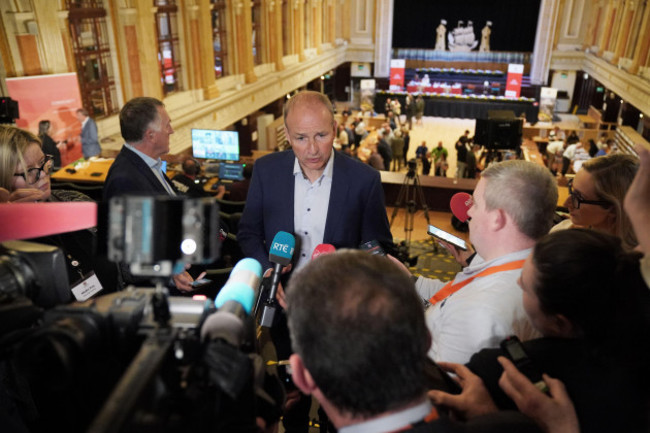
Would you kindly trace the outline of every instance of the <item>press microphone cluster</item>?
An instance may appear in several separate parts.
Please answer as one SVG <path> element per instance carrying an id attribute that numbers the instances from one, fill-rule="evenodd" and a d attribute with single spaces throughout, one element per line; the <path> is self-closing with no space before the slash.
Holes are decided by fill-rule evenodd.
<path id="1" fill-rule="evenodd" d="M 280 279 L 282 268 L 289 265 L 292 259 L 295 247 L 295 239 L 293 235 L 284 231 L 280 231 L 275 236 L 272 242 L 269 254 L 269 261 L 274 264 L 273 271 L 271 277 L 271 284 L 268 297 L 264 304 L 260 321 L 260 325 L 264 327 L 271 327 L 273 323 L 278 306 L 276 298 L 276 294 Z"/>

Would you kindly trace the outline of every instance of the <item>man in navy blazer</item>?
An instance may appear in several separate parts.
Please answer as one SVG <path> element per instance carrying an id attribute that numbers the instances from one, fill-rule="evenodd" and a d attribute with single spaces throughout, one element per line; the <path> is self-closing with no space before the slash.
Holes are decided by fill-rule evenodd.
<path id="1" fill-rule="evenodd" d="M 81 108 L 76 111 L 76 115 L 82 126 L 81 135 L 82 151 L 84 158 L 88 159 L 93 156 L 98 156 L 101 152 L 101 148 L 98 139 L 98 135 L 97 126 L 94 120 L 89 117 L 87 110 Z"/>
<path id="2" fill-rule="evenodd" d="M 245 256 L 254 258 L 266 267 L 271 266 L 268 257 L 269 246 L 279 230 L 295 234 L 297 246 L 294 256 L 294 267 L 299 267 L 309 261 L 314 248 L 321 243 L 331 244 L 336 248 L 356 248 L 364 241 L 377 240 L 386 248 L 392 247 L 392 237 L 389 226 L 379 172 L 369 166 L 333 150 L 333 141 L 336 135 L 336 124 L 331 103 L 324 94 L 307 91 L 293 96 L 285 108 L 285 132 L 292 149 L 268 155 L 256 161 L 245 207 L 240 223 L 237 238 Z M 310 190 L 324 187 L 330 188 L 322 196 Z M 302 192 L 302 197 L 295 197 L 296 191 Z M 323 225 L 314 224 L 314 220 Z"/>
<path id="3" fill-rule="evenodd" d="M 265 267 L 269 267 L 268 250 L 278 230 L 292 233 L 296 238 L 296 247 L 293 257 L 293 269 L 298 269 L 310 261 L 314 248 L 323 243 L 330 244 L 337 248 L 356 248 L 364 241 L 377 240 L 386 248 L 392 248 L 392 238 L 387 217 L 379 171 L 332 149 L 337 129 L 332 104 L 326 96 L 318 92 L 306 91 L 293 96 L 286 104 L 284 110 L 285 131 L 292 150 L 266 155 L 256 161 L 245 207 L 240 222 L 237 239 L 245 256 L 255 258 Z M 284 413 L 283 420 L 285 433 L 307 432 L 311 398 L 290 389 L 289 396 L 297 401 Z M 292 352 L 285 316 L 282 310 L 271 329 L 271 336 L 279 359 L 286 359 Z M 284 293 L 280 285 L 278 289 L 278 298 L 282 306 Z"/>

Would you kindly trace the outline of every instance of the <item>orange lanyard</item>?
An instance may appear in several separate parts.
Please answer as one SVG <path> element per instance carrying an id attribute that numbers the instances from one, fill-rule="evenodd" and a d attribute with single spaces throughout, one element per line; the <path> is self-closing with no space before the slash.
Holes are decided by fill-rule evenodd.
<path id="1" fill-rule="evenodd" d="M 463 281 L 453 285 L 453 281 L 448 282 L 445 286 L 429 299 L 429 303 L 433 305 L 443 300 L 463 287 L 470 283 L 477 278 L 505 271 L 520 269 L 523 267 L 525 260 L 518 260 L 490 267 L 479 273 Z"/>

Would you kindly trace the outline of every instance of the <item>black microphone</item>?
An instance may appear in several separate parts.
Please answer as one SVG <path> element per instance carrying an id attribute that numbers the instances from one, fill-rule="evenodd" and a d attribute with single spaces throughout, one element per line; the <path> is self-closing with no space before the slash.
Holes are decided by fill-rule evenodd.
<path id="1" fill-rule="evenodd" d="M 280 279 L 282 268 L 290 264 L 294 252 L 295 244 L 295 240 L 294 236 L 284 231 L 279 231 L 275 236 L 272 243 L 269 254 L 269 261 L 274 264 L 273 272 L 271 278 L 271 285 L 268 298 L 265 303 L 260 321 L 260 325 L 266 327 L 271 327 L 277 310 L 277 302 L 275 298 Z"/>

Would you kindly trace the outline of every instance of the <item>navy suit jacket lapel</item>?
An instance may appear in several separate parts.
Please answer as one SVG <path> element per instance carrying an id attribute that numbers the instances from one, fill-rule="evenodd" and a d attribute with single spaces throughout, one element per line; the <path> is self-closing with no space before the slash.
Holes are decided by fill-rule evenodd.
<path id="1" fill-rule="evenodd" d="M 329 203 L 323 242 L 330 243 L 336 230 L 346 226 L 344 221 L 341 221 L 342 215 L 341 209 L 355 204 L 347 203 L 349 187 L 350 177 L 343 157 L 339 157 L 338 153 L 334 151 L 334 163 L 332 184 L 330 194 Z"/>

